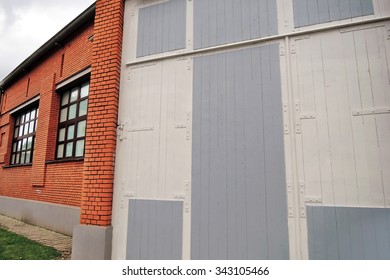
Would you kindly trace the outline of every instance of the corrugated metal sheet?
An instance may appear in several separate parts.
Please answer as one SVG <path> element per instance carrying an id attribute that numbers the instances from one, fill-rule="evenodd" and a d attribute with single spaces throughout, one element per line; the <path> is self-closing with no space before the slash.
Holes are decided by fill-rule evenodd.
<path id="1" fill-rule="evenodd" d="M 194 49 L 198 49 L 258 38 L 265 37 L 278 34 L 277 8 L 275 0 L 249 0 L 245 1 L 227 0 L 217 0 L 213 1 L 205 0 L 194 0 Z"/>
<path id="2" fill-rule="evenodd" d="M 294 24 L 295 27 L 300 27 L 317 24 L 363 16 L 374 14 L 373 4 L 372 0 L 293 0 Z"/>
<path id="3" fill-rule="evenodd" d="M 192 204 L 191 259 L 288 259 L 288 240 L 284 159 L 279 56 L 279 46 L 275 44 L 195 58 L 194 63 L 192 171 Z"/>
<path id="4" fill-rule="evenodd" d="M 129 200 L 128 227 L 127 259 L 134 260 L 143 260 L 182 259 L 182 236 L 183 214 L 183 202 L 179 201 L 138 200 Z"/>
<path id="5" fill-rule="evenodd" d="M 307 208 L 309 255 L 310 259 L 342 259 L 346 260 L 353 259 L 390 259 L 390 209 L 370 208 L 340 207 L 329 207 L 313 206 Z"/>
<path id="6" fill-rule="evenodd" d="M 137 47 L 137 57 L 145 56 L 185 48 L 186 12 L 186 0 L 172 0 L 139 9 L 138 22 Z"/>

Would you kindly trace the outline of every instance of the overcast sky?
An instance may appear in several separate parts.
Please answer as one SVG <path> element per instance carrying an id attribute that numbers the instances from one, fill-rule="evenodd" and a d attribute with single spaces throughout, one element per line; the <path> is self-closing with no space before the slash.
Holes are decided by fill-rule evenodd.
<path id="1" fill-rule="evenodd" d="M 0 82 L 4 78 L 23 61 L 71 21 L 92 4 L 95 0 L 8 0 L 0 0 Z"/>

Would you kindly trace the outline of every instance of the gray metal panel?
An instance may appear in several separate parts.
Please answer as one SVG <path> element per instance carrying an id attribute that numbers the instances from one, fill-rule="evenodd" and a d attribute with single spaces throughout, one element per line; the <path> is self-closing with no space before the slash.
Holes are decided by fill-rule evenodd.
<path id="1" fill-rule="evenodd" d="M 158 6 L 162 6 L 160 5 L 154 5 L 150 7 L 150 20 L 149 47 L 149 51 L 145 54 L 153 54 L 157 53 L 156 48 L 157 28 L 157 13 L 159 9 Z"/>
<path id="2" fill-rule="evenodd" d="M 390 209 L 370 208 L 335 207 L 309 206 L 307 210 L 308 233 L 309 243 L 309 255 L 310 259 L 390 259 L 390 232 L 389 221 Z"/>
<path id="3" fill-rule="evenodd" d="M 250 8 L 250 23 L 251 21 L 250 30 L 250 38 L 259 38 L 260 36 L 260 29 L 259 18 L 260 20 L 259 13 L 259 1 L 257 0 L 250 0 L 249 4 Z M 224 0 L 219 0 L 222 1 Z"/>
<path id="4" fill-rule="evenodd" d="M 182 237 L 183 215 L 183 202 L 177 201 L 136 200 L 129 200 L 129 210 L 127 250 L 127 259 L 140 260 L 167 259 L 182 259 Z"/>
<path id="5" fill-rule="evenodd" d="M 271 35 L 270 33 L 269 35 L 269 18 L 277 15 L 269 15 L 268 6 L 268 0 L 259 0 L 259 14 L 260 20 L 259 18 L 260 27 L 259 25 L 260 31 L 260 37 L 265 37 Z"/>
<path id="6" fill-rule="evenodd" d="M 340 6 L 339 2 L 344 0 L 328 0 L 329 8 L 329 13 L 330 21 L 334 21 L 339 20 L 341 19 L 340 12 Z"/>
<path id="7" fill-rule="evenodd" d="M 169 44 L 170 36 L 169 38 L 170 28 L 170 3 L 169 1 L 161 4 L 158 4 L 163 6 L 163 12 L 162 23 L 163 35 L 162 40 L 163 38 L 163 48 L 162 46 L 163 52 L 166 52 L 170 50 L 169 48 Z"/>
<path id="8" fill-rule="evenodd" d="M 185 37 L 186 23 L 186 0 L 173 0 L 139 9 L 138 22 L 137 49 L 137 57 L 140 57 L 185 48 L 186 41 Z"/>
<path id="9" fill-rule="evenodd" d="M 277 7 L 277 1 L 272 0 L 268 0 L 268 29 L 269 35 L 274 35 L 278 34 L 278 26 Z"/>
<path id="10" fill-rule="evenodd" d="M 372 0 L 328 0 L 324 1 L 320 0 L 293 0 L 294 23 L 295 27 L 299 27 L 323 23 L 356 17 L 374 14 L 374 12 Z"/>
<path id="11" fill-rule="evenodd" d="M 374 14 L 374 11 L 373 4 L 372 0 L 360 0 L 362 8 L 362 15 L 367 15 Z"/>
<path id="12" fill-rule="evenodd" d="M 209 17 L 209 45 L 213 45 L 213 46 L 217 45 L 218 29 L 218 21 L 217 16 L 211 16 L 213 17 Z M 212 15 L 217 15 L 217 1 L 209 1 L 209 13 Z"/>
<path id="13" fill-rule="evenodd" d="M 217 7 L 220 8 L 224 7 L 225 13 L 225 37 L 222 44 L 224 44 L 234 42 L 234 36 L 233 32 L 234 24 L 233 20 L 234 12 L 235 12 L 233 8 L 234 2 L 236 0 L 226 0 L 222 3 L 223 7 Z M 204 47 L 208 47 L 208 45 L 204 45 L 206 46 L 201 46 Z M 196 40 L 196 38 L 193 39 Z M 196 5 L 196 0 L 195 3 Z"/>
<path id="14" fill-rule="evenodd" d="M 282 123 L 280 76 L 278 45 L 270 45 L 194 58 L 193 142 L 192 155 L 192 206 L 191 259 L 288 259 L 288 237 Z"/>
<path id="15" fill-rule="evenodd" d="M 227 27 L 225 23 L 225 0 L 216 0 L 217 6 L 217 12 L 216 10 L 217 16 L 217 41 L 216 45 L 220 45 L 225 43 L 226 33 L 226 29 Z M 201 48 L 196 45 L 195 49 L 198 49 Z M 196 32 L 197 31 L 202 31 L 196 29 L 198 28 L 194 28 Z M 196 42 L 198 40 L 195 40 L 195 44 Z"/>
<path id="16" fill-rule="evenodd" d="M 164 29 L 164 25 L 162 24 L 157 24 L 158 23 L 162 23 L 164 19 L 164 5 L 157 5 L 157 14 L 156 19 L 157 23 L 156 31 L 156 41 L 155 52 L 158 53 L 162 53 L 163 51 L 163 47 Z"/>
<path id="17" fill-rule="evenodd" d="M 277 9 L 275 0 L 250 0 L 246 1 L 226 0 L 207 1 L 205 0 L 194 0 L 194 49 L 197 49 L 220 45 L 252 39 L 274 35 L 278 33 Z"/>
<path id="18" fill-rule="evenodd" d="M 319 18 L 319 22 L 314 22 L 313 24 L 328 22 L 330 21 L 329 8 L 328 1 L 326 0 L 317 0 L 318 6 Z M 295 27 L 303 26 L 305 25 L 297 25 L 295 22 Z M 296 10 L 296 9 L 295 5 L 293 9 L 294 11 L 294 15 Z M 299 1 L 303 1 L 301 0 L 296 0 Z M 352 0 L 354 1 L 356 0 Z"/>
<path id="19" fill-rule="evenodd" d="M 202 121 L 202 108 L 201 104 L 202 96 L 202 77 L 201 79 L 202 71 L 202 60 L 198 59 L 194 59 L 193 68 L 194 66 L 194 79 L 193 86 L 194 102 L 198 102 L 193 106 L 193 122 L 200 124 Z M 195 256 L 200 256 L 200 246 L 201 242 L 200 237 L 200 229 L 201 219 L 200 214 L 196 215 L 192 215 L 191 238 L 192 239 L 191 254 Z M 201 153 L 192 153 L 192 186 L 201 186 L 201 170 L 202 160 Z M 201 126 L 197 125 L 192 127 L 192 149 L 197 151 L 201 151 L 201 142 L 202 144 L 201 135 Z M 197 202 L 191 204 L 191 213 L 200 213 L 201 209 L 200 203 L 201 199 L 201 192 L 192 192 L 191 196 L 192 202 Z"/>
<path id="20" fill-rule="evenodd" d="M 351 18 L 351 13 L 350 6 L 349 4 L 350 0 L 340 0 L 340 4 L 339 2 L 340 8 L 340 18 Z"/>
<path id="21" fill-rule="evenodd" d="M 315 0 L 313 1 L 308 1 L 308 23 L 309 25 L 316 24 L 318 21 L 319 23 L 319 13 L 318 2 Z"/>
<path id="22" fill-rule="evenodd" d="M 138 20 L 138 25 L 137 44 L 137 54 L 141 56 L 143 55 L 143 45 L 144 37 L 145 31 L 144 33 L 145 27 L 145 20 L 147 19 L 146 12 L 148 10 L 144 9 L 140 9 L 139 11 Z"/>
<path id="23" fill-rule="evenodd" d="M 186 1 L 180 0 L 175 0 L 177 1 L 176 10 L 176 22 L 175 26 L 176 30 L 176 42 L 175 49 L 180 49 L 185 48 L 186 40 Z"/>
<path id="24" fill-rule="evenodd" d="M 362 15 L 363 14 L 362 9 L 361 1 L 359 0 L 351 0 L 349 1 L 350 3 L 351 17 L 357 17 Z"/>
<path id="25" fill-rule="evenodd" d="M 279 241 L 287 236 L 283 235 L 288 232 L 286 212 L 287 214 L 287 203 L 280 203 L 282 198 L 286 196 L 286 189 L 280 186 L 285 186 L 285 177 L 280 174 L 285 174 L 284 157 L 283 125 L 282 104 L 280 95 L 275 94 L 275 89 L 279 89 L 281 80 L 279 64 L 275 62 L 279 60 L 279 48 L 272 46 L 262 47 L 262 65 L 264 66 L 269 62 L 270 67 L 267 69 L 263 69 L 262 79 L 263 89 L 264 127 L 266 175 L 267 209 L 268 217 L 267 221 L 268 231 L 268 254 L 270 259 L 276 259 L 283 258 L 289 254 L 288 248 Z M 264 76 L 269 78 L 264 81 Z M 280 218 L 274 220 L 274 216 Z M 268 76 L 263 74 L 268 72 Z"/>

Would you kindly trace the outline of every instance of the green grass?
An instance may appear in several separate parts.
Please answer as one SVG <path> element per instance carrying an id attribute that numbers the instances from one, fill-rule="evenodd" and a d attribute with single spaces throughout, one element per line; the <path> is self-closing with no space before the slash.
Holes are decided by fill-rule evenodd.
<path id="1" fill-rule="evenodd" d="M 51 247 L 43 245 L 39 243 L 28 239 L 24 237 L 8 231 L 0 227 L 0 260 L 48 260 L 57 259 L 62 255 L 57 250 Z"/>

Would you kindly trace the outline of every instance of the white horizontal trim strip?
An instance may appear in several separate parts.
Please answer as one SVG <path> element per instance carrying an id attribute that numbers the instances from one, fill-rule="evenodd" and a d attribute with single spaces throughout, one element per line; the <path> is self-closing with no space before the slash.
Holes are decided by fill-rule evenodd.
<path id="1" fill-rule="evenodd" d="M 390 16 L 386 16 L 357 22 L 350 22 L 342 24 L 315 28 L 307 30 L 298 31 L 266 37 L 227 44 L 200 49 L 187 52 L 183 52 L 166 55 L 162 55 L 158 57 L 148 58 L 126 63 L 126 67 L 147 63 L 155 62 L 163 60 L 175 58 L 180 57 L 197 55 L 226 49 L 230 49 L 240 47 L 247 45 L 269 42 L 270 41 L 283 39 L 287 37 L 291 37 L 300 36 L 308 34 L 317 33 L 323 31 L 335 30 L 340 29 L 374 23 L 389 20 Z"/>
<path id="2" fill-rule="evenodd" d="M 88 68 L 71 77 L 61 82 L 56 86 L 56 90 L 60 89 L 65 86 L 69 84 L 86 75 L 90 73 L 91 71 L 91 67 Z"/>
<path id="3" fill-rule="evenodd" d="M 23 109 L 33 103 L 39 100 L 40 98 L 39 94 L 38 96 L 35 97 L 20 105 L 9 112 L 9 114 L 13 114 Z"/>

